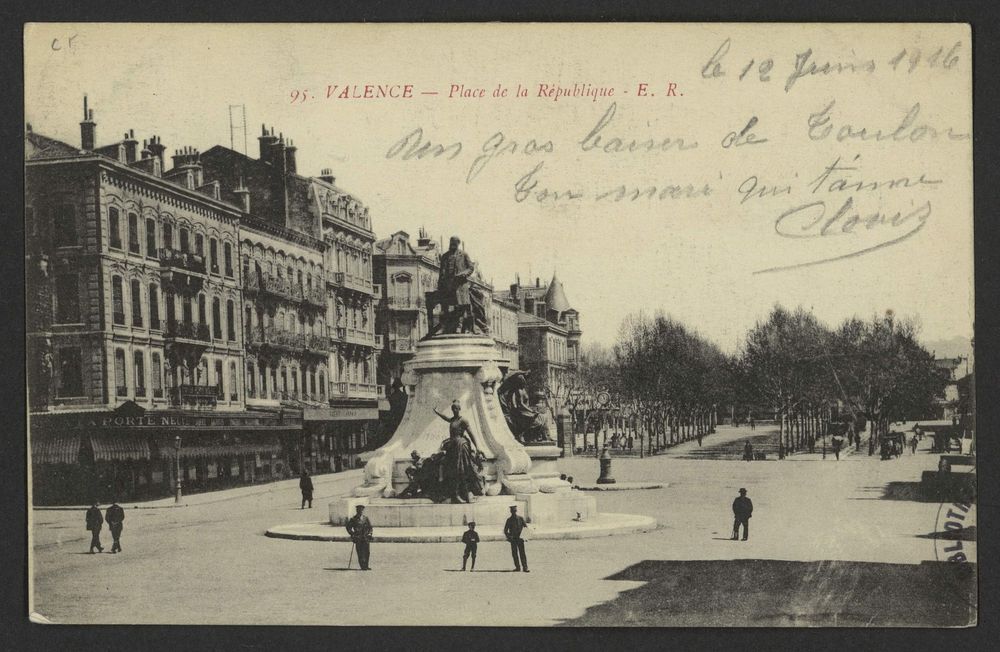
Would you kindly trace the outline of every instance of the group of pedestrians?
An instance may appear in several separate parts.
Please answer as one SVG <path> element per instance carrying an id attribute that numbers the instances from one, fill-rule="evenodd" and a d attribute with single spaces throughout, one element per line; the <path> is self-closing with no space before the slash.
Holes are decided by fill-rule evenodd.
<path id="1" fill-rule="evenodd" d="M 364 513 L 365 505 L 357 505 L 355 515 L 347 522 L 346 529 L 352 541 L 352 554 L 356 550 L 360 568 L 364 571 L 370 571 L 370 545 L 373 539 L 373 527 L 370 520 Z M 524 535 L 527 525 L 525 519 L 517 513 L 517 506 L 510 506 L 510 517 L 505 521 L 504 534 L 510 545 L 515 572 L 530 572 L 526 555 Z M 462 534 L 462 542 L 465 546 L 462 558 L 462 571 L 474 571 L 480 538 L 476 528 L 476 522 L 468 522 L 468 530 Z M 471 558 L 471 568 L 467 565 Z"/>
<path id="2" fill-rule="evenodd" d="M 90 554 L 94 554 L 95 548 L 102 553 L 104 549 L 101 544 L 100 535 L 104 524 L 107 523 L 113 539 L 113 543 L 110 553 L 115 554 L 122 551 L 120 540 L 125 516 L 123 508 L 114 501 L 107 509 L 103 516 L 99 504 L 96 500 L 86 512 L 86 529 L 91 532 Z"/>

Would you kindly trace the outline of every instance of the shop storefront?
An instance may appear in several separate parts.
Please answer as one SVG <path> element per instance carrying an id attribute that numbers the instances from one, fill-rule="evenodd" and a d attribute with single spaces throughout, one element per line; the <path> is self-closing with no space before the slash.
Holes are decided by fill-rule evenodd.
<path id="1" fill-rule="evenodd" d="M 338 472 L 363 466 L 359 454 L 370 449 L 378 429 L 379 413 L 377 407 L 324 407 L 303 410 L 302 461 L 302 466 L 312 473 Z"/>
<path id="2" fill-rule="evenodd" d="M 184 494 L 216 490 L 236 486 L 268 482 L 289 477 L 294 473 L 291 462 L 296 457 L 302 430 L 301 416 L 267 412 L 146 411 L 133 403 L 127 403 L 112 412 L 36 415 L 30 419 L 33 504 L 84 504 L 92 500 L 106 502 L 114 498 L 123 502 L 167 497 L 174 493 L 179 475 Z"/>

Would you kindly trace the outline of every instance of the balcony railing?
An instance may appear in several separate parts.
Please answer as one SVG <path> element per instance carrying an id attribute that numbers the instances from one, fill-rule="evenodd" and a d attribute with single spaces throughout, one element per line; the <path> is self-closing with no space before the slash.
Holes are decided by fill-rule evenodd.
<path id="1" fill-rule="evenodd" d="M 322 210 L 323 216 L 348 223 L 365 230 L 371 231 L 370 220 L 370 216 L 360 213 L 353 213 L 345 207 L 339 206 L 325 206 Z"/>
<path id="2" fill-rule="evenodd" d="M 374 384 L 341 381 L 331 383 L 331 396 L 341 398 L 352 398 L 375 399 L 381 397 L 380 386 Z"/>
<path id="3" fill-rule="evenodd" d="M 155 331 L 160 331 L 163 327 L 163 323 L 160 319 L 156 318 L 150 318 L 149 322 L 149 329 Z"/>
<path id="4" fill-rule="evenodd" d="M 425 302 L 423 298 L 415 297 L 410 297 L 390 296 L 386 298 L 386 302 L 390 309 L 397 310 L 418 310 L 424 307 Z"/>
<path id="5" fill-rule="evenodd" d="M 350 344 L 357 344 L 370 346 L 374 346 L 375 338 L 373 333 L 353 328 L 346 328 L 343 339 L 346 342 Z"/>
<path id="6" fill-rule="evenodd" d="M 244 280 L 244 290 L 249 293 L 255 293 L 269 295 L 276 298 L 298 303 L 303 303 L 320 308 L 326 308 L 326 293 L 322 287 L 305 287 L 286 278 L 251 273 Z"/>
<path id="7" fill-rule="evenodd" d="M 304 333 L 295 333 L 271 326 L 264 329 L 256 328 L 249 329 L 247 336 L 247 342 L 249 346 L 259 347 L 265 345 L 294 352 L 300 352 L 313 353 L 325 355 L 330 349 L 331 345 L 328 337 L 320 334 Z"/>
<path id="8" fill-rule="evenodd" d="M 197 405 L 214 406 L 222 393 L 221 387 L 209 385 L 180 385 L 170 389 L 171 402 L 175 405 Z"/>
<path id="9" fill-rule="evenodd" d="M 182 321 L 168 321 L 164 335 L 165 339 L 181 339 L 201 341 L 206 343 L 210 341 L 210 336 L 208 324 L 194 322 Z"/>
<path id="10" fill-rule="evenodd" d="M 345 273 L 343 283 L 344 287 L 366 293 L 371 294 L 373 293 L 373 285 L 370 279 Z"/>
<path id="11" fill-rule="evenodd" d="M 161 248 L 159 251 L 159 258 L 162 266 L 174 268 L 189 272 L 204 274 L 206 273 L 206 266 L 204 256 L 197 254 L 185 252 L 170 248 Z"/>
<path id="12" fill-rule="evenodd" d="M 338 286 L 343 286 L 345 282 L 345 272 L 332 272 L 328 277 L 328 282 L 333 285 Z"/>

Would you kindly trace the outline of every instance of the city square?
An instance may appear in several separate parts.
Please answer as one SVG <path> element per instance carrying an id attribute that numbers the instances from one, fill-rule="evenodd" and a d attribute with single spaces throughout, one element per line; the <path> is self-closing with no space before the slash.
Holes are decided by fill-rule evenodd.
<path id="1" fill-rule="evenodd" d="M 939 560 L 933 533 L 938 529 L 940 504 L 886 494 L 894 483 L 919 483 L 921 472 L 937 465 L 926 446 L 888 462 L 858 452 L 841 458 L 806 453 L 780 461 L 747 462 L 737 459 L 692 458 L 693 440 L 652 458 L 615 459 L 614 476 L 620 481 L 662 480 L 663 489 L 599 492 L 600 510 L 654 515 L 660 526 L 649 533 L 588 539 L 527 541 L 532 574 L 513 574 L 507 544 L 481 543 L 477 571 L 462 573 L 460 543 L 373 543 L 371 573 L 347 570 L 351 544 L 266 538 L 265 530 L 279 523 L 324 521 L 326 505 L 358 483 L 359 471 L 316 477 L 316 506 L 301 511 L 294 481 L 194 496 L 175 508 L 170 500 L 127 509 L 122 555 L 87 554 L 82 510 L 34 510 L 32 516 L 35 612 L 57 623 L 132 623 L 251 624 L 273 620 L 291 624 L 358 625 L 376 621 L 388 625 L 461 625 L 471 617 L 489 625 L 689 625 L 711 617 L 732 625 L 964 625 L 975 605 L 956 609 L 947 584 L 938 584 L 939 594 L 909 595 L 900 607 L 892 596 L 856 592 L 857 577 L 814 578 L 782 596 L 741 588 L 725 565 L 754 560 L 888 565 L 916 569 Z M 674 597 L 698 592 L 689 606 L 663 611 L 661 601 L 627 597 L 654 579 L 608 579 L 633 567 L 654 562 L 718 562 L 718 569 L 690 586 L 671 586 Z M 748 542 L 731 541 L 729 504 L 740 487 L 747 487 L 756 507 Z M 582 484 L 597 479 L 597 459 L 579 456 L 562 460 L 562 467 Z M 723 426 L 703 441 L 704 449 L 743 439 L 750 431 Z M 751 582 L 765 582 L 766 573 L 751 566 L 743 572 Z M 448 603 L 447 595 L 468 595 L 460 606 Z M 965 543 L 974 563 L 975 541 Z M 974 579 L 967 594 L 975 597 Z"/>

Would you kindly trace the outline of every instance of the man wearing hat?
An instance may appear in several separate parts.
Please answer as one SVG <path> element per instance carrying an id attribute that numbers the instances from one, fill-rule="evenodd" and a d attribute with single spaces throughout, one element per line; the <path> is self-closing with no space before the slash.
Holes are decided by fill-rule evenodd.
<path id="1" fill-rule="evenodd" d="M 747 496 L 747 490 L 744 488 L 739 488 L 739 496 L 734 501 L 732 507 L 734 515 L 734 520 L 732 540 L 737 540 L 740 526 L 743 525 L 743 532 L 742 541 L 748 540 L 748 522 L 752 515 L 753 507 L 752 501 Z"/>
<path id="2" fill-rule="evenodd" d="M 352 540 L 357 550 L 358 560 L 361 570 L 370 570 L 369 563 L 369 558 L 370 550 L 369 545 L 373 535 L 373 528 L 371 522 L 364 514 L 364 505 L 356 505 L 356 515 L 350 519 L 347 524 L 346 529 Z"/>
<path id="3" fill-rule="evenodd" d="M 511 505 L 510 510 L 511 516 L 507 519 L 504 529 L 504 534 L 511 546 L 512 555 L 515 567 L 515 571 L 529 572 L 522 532 L 527 526 L 524 518 L 518 515 L 516 505 Z"/>
<path id="4" fill-rule="evenodd" d="M 94 501 L 86 513 L 86 529 L 92 533 L 92 537 L 89 551 L 92 555 L 96 547 L 100 553 L 104 551 L 100 541 L 100 535 L 104 522 L 104 518 L 99 507 L 98 502 Z"/>
<path id="5" fill-rule="evenodd" d="M 465 549 L 463 555 L 462 570 L 465 571 L 469 557 L 471 556 L 471 570 L 474 571 L 475 567 L 478 544 L 480 540 L 478 533 L 475 530 L 476 523 L 473 521 L 468 522 L 468 530 L 463 534 L 462 541 L 465 545 Z"/>

